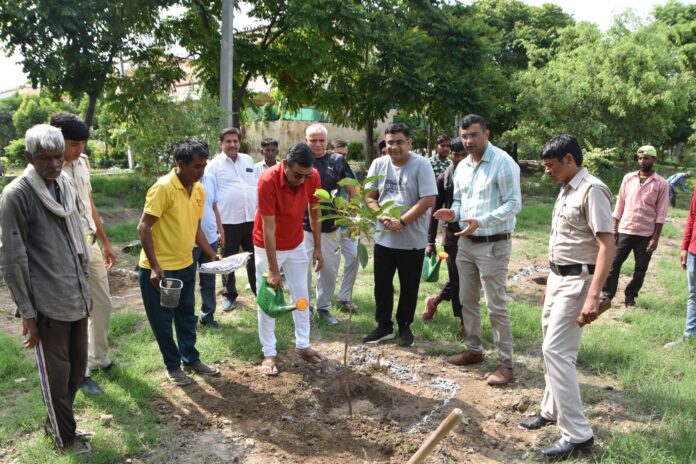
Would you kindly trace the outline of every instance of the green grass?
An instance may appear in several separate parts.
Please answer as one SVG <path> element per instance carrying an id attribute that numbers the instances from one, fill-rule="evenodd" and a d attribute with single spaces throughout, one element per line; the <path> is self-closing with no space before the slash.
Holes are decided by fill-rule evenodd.
<path id="1" fill-rule="evenodd" d="M 91 180 L 94 200 L 97 207 L 116 207 L 123 206 L 129 208 L 139 208 L 143 206 L 147 190 L 149 186 L 147 182 L 133 173 L 126 174 L 102 175 L 92 175 Z"/>
<path id="2" fill-rule="evenodd" d="M 111 242 L 116 243 L 129 242 L 138 239 L 137 227 L 140 221 L 136 219 L 137 220 L 133 220 L 111 224 L 106 224 L 105 227 L 106 232 Z"/>

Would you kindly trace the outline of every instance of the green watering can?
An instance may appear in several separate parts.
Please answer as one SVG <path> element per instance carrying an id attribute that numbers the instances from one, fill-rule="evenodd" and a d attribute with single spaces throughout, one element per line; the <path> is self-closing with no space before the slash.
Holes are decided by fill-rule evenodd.
<path id="1" fill-rule="evenodd" d="M 295 310 L 305 311 L 308 306 L 308 301 L 304 298 L 300 298 L 293 304 L 286 304 L 284 294 L 282 288 L 273 289 L 267 282 L 267 274 L 264 273 L 261 283 L 257 291 L 257 295 L 256 299 L 257 303 L 264 313 L 273 318 L 288 314 Z"/>
<path id="2" fill-rule="evenodd" d="M 423 265 L 421 276 L 422 280 L 426 282 L 437 282 L 439 279 L 439 271 L 442 261 L 448 258 L 448 254 L 445 252 L 441 252 L 437 253 L 433 253 L 430 257 L 426 256 L 424 260 Z"/>

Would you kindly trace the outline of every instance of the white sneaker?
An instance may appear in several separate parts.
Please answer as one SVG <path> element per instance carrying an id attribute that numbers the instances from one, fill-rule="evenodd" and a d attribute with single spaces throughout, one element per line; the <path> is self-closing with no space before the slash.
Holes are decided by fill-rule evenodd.
<path id="1" fill-rule="evenodd" d="M 236 303 L 232 302 L 227 299 L 225 299 L 222 304 L 221 308 L 223 312 L 228 312 L 234 310 L 236 307 Z"/>

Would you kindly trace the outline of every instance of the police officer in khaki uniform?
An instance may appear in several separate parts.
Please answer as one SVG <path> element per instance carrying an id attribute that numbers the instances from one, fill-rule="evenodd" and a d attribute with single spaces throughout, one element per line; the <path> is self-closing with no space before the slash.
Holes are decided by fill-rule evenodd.
<path id="1" fill-rule="evenodd" d="M 108 355 L 108 342 L 107 337 L 112 305 L 107 271 L 115 264 L 116 257 L 92 199 L 92 191 L 90 179 L 90 169 L 88 157 L 83 154 L 86 142 L 89 137 L 89 129 L 79 117 L 71 113 L 61 112 L 52 116 L 51 125 L 60 129 L 65 139 L 65 163 L 62 170 L 74 181 L 81 206 L 81 220 L 87 243 L 90 247 L 91 259 L 89 266 L 88 282 L 92 301 L 88 325 L 88 365 L 84 380 L 80 383 L 80 388 L 83 392 L 91 394 L 102 394 L 103 390 L 90 377 L 90 370 L 109 369 L 113 364 Z M 97 239 L 102 243 L 103 251 L 99 246 Z"/>
<path id="2" fill-rule="evenodd" d="M 590 323 L 598 317 L 601 292 L 615 255 L 611 198 L 611 193 L 605 184 L 582 167 L 583 156 L 579 143 L 572 135 L 560 135 L 549 141 L 544 147 L 541 154 L 548 175 L 562 186 L 553 210 L 552 229 L 549 244 L 549 256 L 551 271 L 548 279 L 542 318 L 544 364 L 545 368 L 545 390 L 539 415 L 524 420 L 519 424 L 526 429 L 537 429 L 554 422 L 558 424 L 563 437 L 541 452 L 548 458 L 565 458 L 593 445 L 593 432 L 583 411 L 575 365 L 579 348 L 583 325 Z"/>

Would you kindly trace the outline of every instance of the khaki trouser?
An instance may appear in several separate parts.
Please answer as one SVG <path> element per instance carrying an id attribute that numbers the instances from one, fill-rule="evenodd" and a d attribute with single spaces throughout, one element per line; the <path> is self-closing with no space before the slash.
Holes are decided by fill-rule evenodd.
<path id="1" fill-rule="evenodd" d="M 513 343 L 511 325 L 506 302 L 506 287 L 507 273 L 511 250 L 511 240 L 504 240 L 493 242 L 475 243 L 463 236 L 459 241 L 456 261 L 460 284 L 459 294 L 462 307 L 462 321 L 466 332 L 465 345 L 467 351 L 478 354 L 482 352 L 481 339 L 480 292 L 483 287 L 484 294 L 493 332 L 493 340 L 497 348 L 498 363 L 512 369 Z"/>
<path id="2" fill-rule="evenodd" d="M 553 273 L 549 274 L 542 317 L 543 343 L 542 347 L 544 359 L 545 375 L 545 389 L 541 407 L 541 414 L 544 418 L 557 421 L 558 426 L 565 438 L 572 443 L 584 442 L 593 436 L 592 430 L 584 414 L 576 370 L 576 362 L 582 331 L 576 320 L 582 309 L 592 278 L 585 267 L 581 275 L 563 277 Z"/>
<path id="3" fill-rule="evenodd" d="M 89 264 L 88 284 L 92 300 L 92 308 L 90 314 L 88 326 L 88 360 L 86 376 L 90 375 L 90 369 L 96 369 L 108 366 L 111 362 L 108 356 L 108 342 L 107 337 L 112 305 L 107 272 L 104 262 L 103 253 L 95 240 L 91 245 L 92 259 Z"/>

